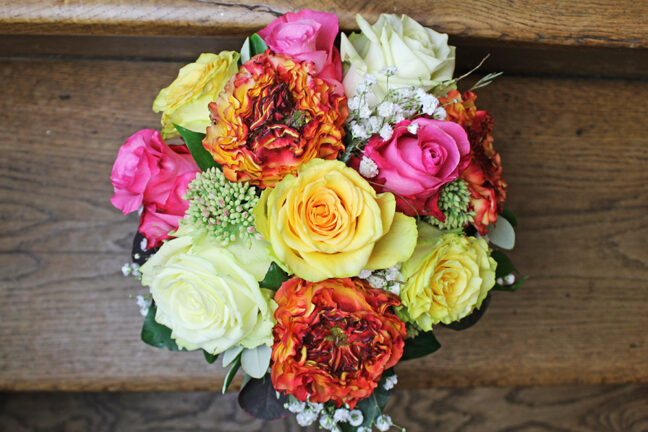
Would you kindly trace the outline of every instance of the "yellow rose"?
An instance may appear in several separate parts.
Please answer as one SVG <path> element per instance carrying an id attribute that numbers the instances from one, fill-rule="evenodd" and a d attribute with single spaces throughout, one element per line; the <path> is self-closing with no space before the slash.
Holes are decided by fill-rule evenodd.
<path id="1" fill-rule="evenodd" d="M 209 103 L 215 101 L 227 82 L 238 70 L 237 62 L 240 56 L 237 52 L 224 51 L 217 55 L 205 53 L 201 54 L 195 63 L 191 63 L 181 68 L 176 79 L 166 88 L 161 90 L 154 102 L 153 107 L 154 112 L 162 112 L 161 122 L 162 126 L 161 135 L 166 139 L 179 135 L 173 125 L 174 123 L 191 130 L 204 133 L 210 123 Z"/>
<path id="2" fill-rule="evenodd" d="M 461 319 L 480 307 L 489 290 L 494 286 L 496 263 L 490 256 L 490 251 L 485 240 L 453 233 L 445 233 L 422 222 L 419 226 L 419 241 L 414 252 L 408 261 L 404 263 L 401 271 L 407 282 L 400 292 L 402 301 L 410 320 L 420 326 L 424 331 L 432 330 L 432 325 L 440 322 L 447 324 Z"/>
<path id="3" fill-rule="evenodd" d="M 168 241 L 141 268 L 143 284 L 150 287 L 150 291 L 157 306 L 156 321 L 170 328 L 178 346 L 190 350 L 201 348 L 212 354 L 217 354 L 239 344 L 247 348 L 253 348 L 263 344 L 273 345 L 272 333 L 276 304 L 267 292 L 259 287 L 258 280 L 262 280 L 270 264 L 267 242 L 255 240 L 249 245 L 240 241 L 231 243 L 226 247 L 221 247 L 203 233 L 187 232 L 187 228 L 181 228 L 177 238 Z"/>
<path id="4" fill-rule="evenodd" d="M 370 270 L 387 268 L 405 260 L 410 256 L 416 243 L 417 231 L 414 219 L 395 211 L 395 197 L 389 193 L 378 194 L 356 171 L 339 161 L 314 159 L 300 167 L 297 177 L 288 175 L 272 189 L 265 189 L 255 209 L 257 230 L 270 242 L 275 256 L 287 269 L 301 278 L 313 282 L 330 278 L 355 277 L 364 269 Z"/>
<path id="5" fill-rule="evenodd" d="M 374 75 L 378 81 L 373 91 L 378 99 L 384 97 L 387 87 L 387 78 L 384 73 L 385 67 L 397 66 L 398 74 L 389 78 L 389 89 L 412 86 L 424 87 L 430 89 L 437 85 L 442 81 L 451 79 L 454 71 L 455 59 L 455 48 L 448 45 L 448 36 L 422 26 L 407 15 L 398 16 L 389 14 L 381 14 L 377 22 L 372 26 L 358 14 L 355 19 L 362 33 L 353 33 L 347 38 L 345 34 L 341 34 L 341 58 L 348 66 L 343 82 L 348 98 L 354 97 L 356 87 L 364 80 L 367 73 Z"/>

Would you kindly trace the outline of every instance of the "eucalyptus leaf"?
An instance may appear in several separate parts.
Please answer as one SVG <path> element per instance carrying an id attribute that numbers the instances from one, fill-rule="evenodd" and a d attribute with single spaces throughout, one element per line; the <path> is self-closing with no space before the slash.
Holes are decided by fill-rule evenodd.
<path id="1" fill-rule="evenodd" d="M 260 283 L 260 287 L 265 288 L 276 291 L 281 287 L 282 283 L 291 278 L 290 276 L 274 262 L 272 262 L 264 278 Z"/>
<path id="2" fill-rule="evenodd" d="M 223 368 L 225 368 L 231 364 L 241 353 L 244 349 L 244 347 L 240 345 L 239 345 L 232 347 L 224 352 L 222 356 L 222 364 Z"/>
<path id="3" fill-rule="evenodd" d="M 228 388 L 235 376 L 241 365 L 241 360 L 240 356 L 237 356 L 234 360 L 225 378 L 222 389 L 222 393 L 225 394 Z"/>
<path id="4" fill-rule="evenodd" d="M 510 224 L 515 228 L 517 227 L 518 223 L 517 217 L 513 211 L 509 209 L 504 209 L 504 210 L 501 215 L 502 216 L 509 221 Z"/>
<path id="5" fill-rule="evenodd" d="M 283 394 L 278 396 L 273 386 L 269 374 L 266 374 L 262 379 L 251 379 L 242 389 L 239 393 L 238 400 L 239 406 L 246 412 L 254 417 L 265 420 L 273 420 L 281 418 L 285 416 L 289 413 L 283 406 L 287 399 Z"/>
<path id="6" fill-rule="evenodd" d="M 155 321 L 155 317 L 157 309 L 156 305 L 152 304 L 149 308 L 147 315 L 145 318 L 141 332 L 141 337 L 142 341 L 157 348 L 166 348 L 172 351 L 184 351 L 184 349 L 179 348 L 176 343 L 171 337 L 171 329 Z"/>
<path id="7" fill-rule="evenodd" d="M 506 218 L 502 217 L 497 220 L 496 225 L 489 225 L 488 230 L 488 237 L 491 243 L 503 249 L 509 250 L 513 249 L 515 242 L 515 232 L 513 227 L 509 221 Z"/>
<path id="8" fill-rule="evenodd" d="M 418 358 L 435 352 L 441 348 L 441 344 L 437 340 L 432 331 L 427 332 L 421 332 L 415 337 L 410 339 L 406 339 L 404 349 L 403 355 L 400 361 Z"/>
<path id="9" fill-rule="evenodd" d="M 240 57 L 240 62 L 243 63 L 247 62 L 251 57 L 250 46 L 250 39 L 251 38 L 247 37 L 244 42 L 240 52 L 241 56 Z"/>
<path id="10" fill-rule="evenodd" d="M 202 142 L 206 135 L 203 133 L 192 131 L 176 124 L 174 126 L 182 137 L 198 167 L 203 171 L 213 167 L 220 167 L 214 160 L 213 157 L 203 146 Z"/>
<path id="11" fill-rule="evenodd" d="M 268 346 L 264 344 L 252 349 L 245 349 L 241 354 L 241 364 L 244 371 L 253 378 L 261 379 L 266 373 L 270 364 L 272 349 Z"/>

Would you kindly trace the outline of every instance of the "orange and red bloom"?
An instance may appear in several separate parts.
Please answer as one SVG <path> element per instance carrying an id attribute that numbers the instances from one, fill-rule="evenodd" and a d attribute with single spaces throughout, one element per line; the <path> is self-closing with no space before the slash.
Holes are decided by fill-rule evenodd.
<path id="1" fill-rule="evenodd" d="M 365 281 L 355 278 L 330 279 L 313 283 L 294 277 L 284 283 L 274 296 L 279 308 L 275 312 L 274 340 L 271 375 L 275 390 L 293 395 L 299 400 L 319 403 L 333 401 L 338 407 L 346 403 L 352 408 L 361 400 L 371 395 L 384 371 L 395 365 L 402 356 L 406 331 L 405 325 L 395 314 L 392 309 L 402 304 L 397 296 L 382 290 L 371 288 Z"/>
<path id="2" fill-rule="evenodd" d="M 459 176 L 467 182 L 472 196 L 471 202 L 475 215 L 474 224 L 481 235 L 486 234 L 488 226 L 496 221 L 498 216 L 502 211 L 502 205 L 506 197 L 506 183 L 502 178 L 502 168 L 500 155 L 493 149 L 493 119 L 487 111 L 477 110 L 475 105 L 476 95 L 471 92 L 467 92 L 462 96 L 457 90 L 451 90 L 446 97 L 440 99 L 441 103 L 446 104 L 447 119 L 461 125 L 466 131 L 471 145 L 470 164 Z"/>
<path id="3" fill-rule="evenodd" d="M 316 76 L 313 62 L 300 62 L 285 55 L 267 51 L 254 57 L 242 66 L 240 72 L 231 79 L 216 101 L 209 105 L 213 124 L 207 130 L 203 145 L 221 166 L 225 175 L 230 181 L 240 182 L 245 181 L 263 188 L 274 185 L 288 174 L 295 173 L 300 165 L 314 158 L 335 159 L 343 148 L 344 125 L 348 112 L 345 96 L 335 94 L 334 87 Z"/>

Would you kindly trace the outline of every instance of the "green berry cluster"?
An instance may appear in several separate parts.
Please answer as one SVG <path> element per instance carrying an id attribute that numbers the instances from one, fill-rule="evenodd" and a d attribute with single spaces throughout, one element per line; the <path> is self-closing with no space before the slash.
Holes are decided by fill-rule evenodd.
<path id="1" fill-rule="evenodd" d="M 258 237 L 254 224 L 253 210 L 258 201 L 255 187 L 245 183 L 236 183 L 228 181 L 220 169 L 213 167 L 197 175 L 189 185 L 186 193 L 183 198 L 190 201 L 189 207 L 184 218 L 184 223 L 188 223 L 204 230 L 214 238 L 226 244 L 237 239 L 249 240 Z"/>
<path id="2" fill-rule="evenodd" d="M 461 179 L 457 179 L 444 186 L 439 196 L 438 207 L 446 217 L 446 221 L 442 222 L 433 217 L 428 217 L 428 222 L 441 229 L 450 230 L 464 227 L 474 221 L 475 212 L 470 209 L 470 204 L 471 194 L 468 188 L 467 182 Z"/>

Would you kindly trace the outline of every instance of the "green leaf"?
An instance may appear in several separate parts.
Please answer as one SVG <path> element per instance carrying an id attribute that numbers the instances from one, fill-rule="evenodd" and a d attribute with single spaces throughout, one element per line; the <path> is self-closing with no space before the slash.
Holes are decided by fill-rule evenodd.
<path id="1" fill-rule="evenodd" d="M 204 171 L 212 167 L 220 167 L 214 160 L 212 156 L 203 146 L 202 142 L 205 137 L 205 134 L 189 130 L 174 123 L 174 126 L 183 138 L 192 156 L 199 168 Z"/>
<path id="2" fill-rule="evenodd" d="M 502 252 L 494 249 L 491 253 L 491 257 L 497 262 L 496 274 L 496 278 L 504 277 L 512 273 L 517 273 L 516 269 L 507 255 Z"/>
<path id="3" fill-rule="evenodd" d="M 432 331 L 427 332 L 421 332 L 415 337 L 410 339 L 406 339 L 403 355 L 400 361 L 418 358 L 435 352 L 441 348 L 441 344 L 437 340 Z"/>
<path id="4" fill-rule="evenodd" d="M 260 287 L 265 288 L 276 291 L 281 287 L 282 283 L 291 278 L 290 276 L 274 262 L 272 262 L 264 278 L 260 283 Z"/>
<path id="5" fill-rule="evenodd" d="M 155 317 L 157 309 L 155 304 L 152 304 L 149 308 L 147 315 L 144 321 L 141 333 L 141 337 L 142 341 L 157 348 L 166 348 L 172 351 L 184 351 L 184 349 L 180 349 L 171 337 L 171 329 L 155 321 Z"/>
<path id="6" fill-rule="evenodd" d="M 386 390 L 384 386 L 386 379 L 394 374 L 393 370 L 389 368 L 383 375 L 380 381 L 372 394 L 367 398 L 362 400 L 356 405 L 356 409 L 362 411 L 364 420 L 362 426 L 370 428 L 376 420 L 382 413 L 391 395 L 391 390 Z M 343 432 L 356 430 L 352 427 L 346 429 L 342 428 Z M 340 424 L 340 426 L 351 426 L 346 424 Z"/>
<path id="7" fill-rule="evenodd" d="M 505 209 L 502 213 L 501 216 L 502 216 L 514 227 L 512 228 L 516 228 L 518 224 L 518 221 L 516 216 L 513 211 L 509 209 Z"/>
<path id="8" fill-rule="evenodd" d="M 518 289 L 530 276 L 527 275 L 518 279 L 511 285 L 500 285 L 496 283 L 492 289 L 493 290 L 510 292 L 514 292 L 518 290 Z"/>
<path id="9" fill-rule="evenodd" d="M 213 364 L 219 356 L 217 354 L 215 355 L 208 352 L 203 349 L 203 351 L 202 349 L 206 361 L 210 364 Z"/>
<path id="10" fill-rule="evenodd" d="M 264 40 L 256 33 L 249 37 L 250 45 L 250 54 L 251 52 L 250 58 L 257 54 L 264 53 L 268 48 L 268 47 Z"/>
<path id="11" fill-rule="evenodd" d="M 222 389 L 222 393 L 225 394 L 228 388 L 240 367 L 241 365 L 241 359 L 240 355 L 235 358 L 235 359 L 225 378 Z"/>

